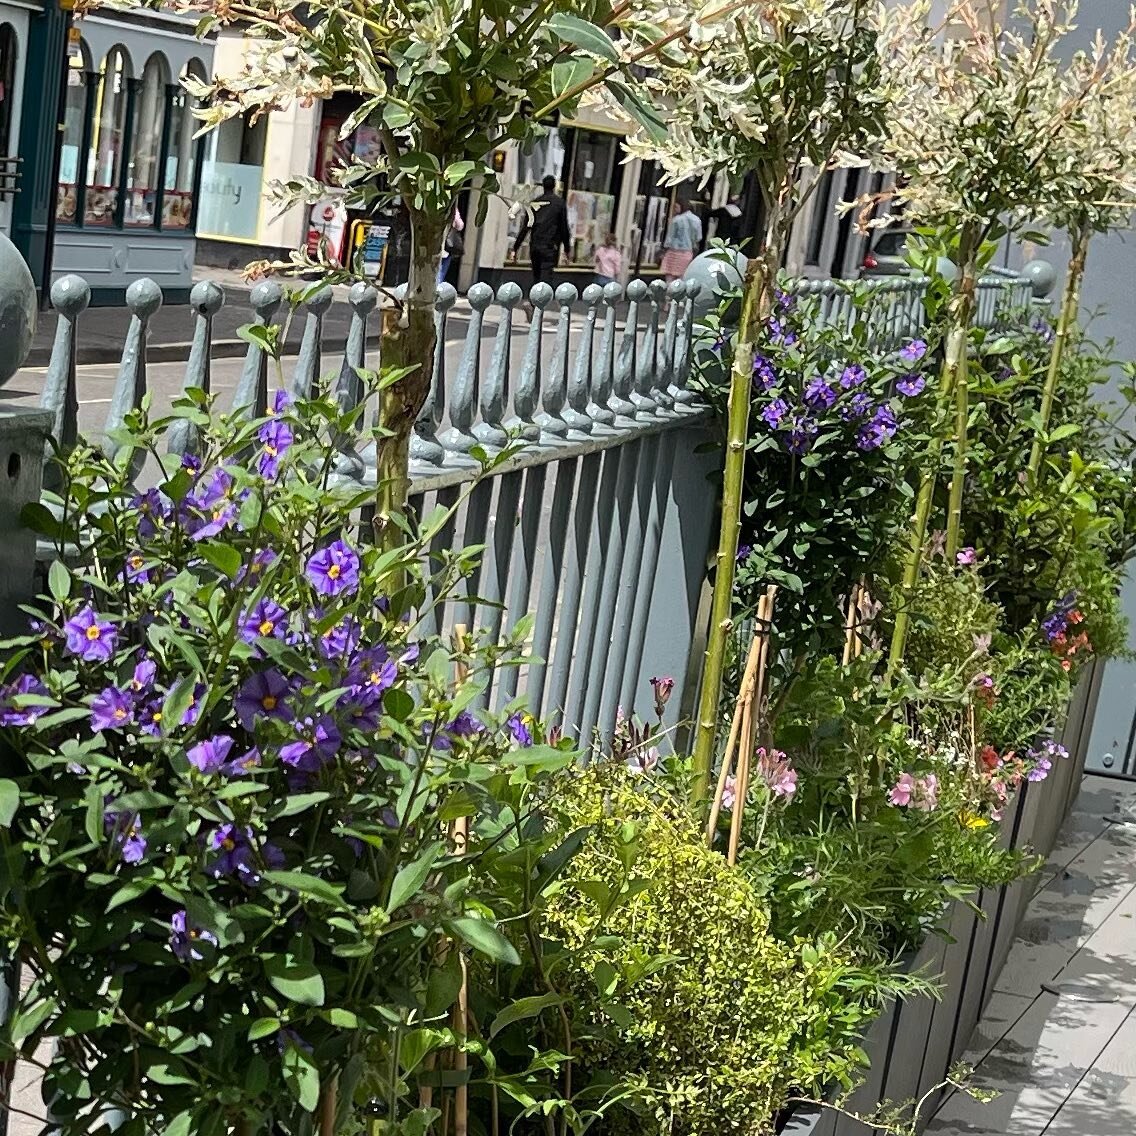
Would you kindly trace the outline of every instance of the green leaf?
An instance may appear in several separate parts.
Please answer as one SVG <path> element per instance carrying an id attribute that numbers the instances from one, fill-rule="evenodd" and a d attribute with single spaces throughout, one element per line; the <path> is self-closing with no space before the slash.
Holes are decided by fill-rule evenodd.
<path id="1" fill-rule="evenodd" d="M 301 961 L 290 955 L 269 955 L 264 958 L 264 969 L 273 988 L 289 1001 L 312 1007 L 320 1007 L 324 1004 L 325 992 L 322 974 L 313 964 Z"/>
<path id="2" fill-rule="evenodd" d="M 109 912 L 122 905 L 133 901 L 151 889 L 152 883 L 146 880 L 131 880 L 118 889 L 106 905 L 106 910 Z"/>
<path id="3" fill-rule="evenodd" d="M 519 999 L 498 1013 L 491 1024 L 489 1035 L 491 1038 L 508 1026 L 518 1021 L 539 1016 L 545 1009 L 562 1004 L 563 1000 L 560 996 L 551 993 L 543 995 L 527 997 Z"/>
<path id="4" fill-rule="evenodd" d="M 313 1057 L 289 1039 L 282 1060 L 284 1080 L 303 1110 L 310 1113 L 315 1111 L 319 1103 L 320 1087 L 319 1069 Z"/>
<path id="5" fill-rule="evenodd" d="M 193 1115 L 189 1111 L 180 1113 L 171 1120 L 164 1130 L 164 1136 L 190 1136 L 191 1128 L 193 1121 Z"/>
<path id="6" fill-rule="evenodd" d="M 520 961 L 519 955 L 511 943 L 493 924 L 479 918 L 468 916 L 461 916 L 448 921 L 447 925 L 450 931 L 458 936 L 470 946 L 497 962 L 513 965 L 519 965 Z"/>
<path id="7" fill-rule="evenodd" d="M 594 60 L 590 58 L 575 58 L 556 62 L 552 69 L 552 90 L 554 97 L 558 98 L 566 92 L 591 78 L 595 70 Z"/>
<path id="8" fill-rule="evenodd" d="M 270 810 L 269 815 L 273 820 L 296 815 L 330 799 L 330 794 L 326 791 L 316 791 L 287 797 L 283 800 L 279 806 Z"/>
<path id="9" fill-rule="evenodd" d="M 451 950 L 443 964 L 432 969 L 427 983 L 426 1002 L 426 1016 L 431 1017 L 438 1017 L 451 1007 L 456 999 L 460 990 L 463 977 L 460 954 Z"/>
<path id="10" fill-rule="evenodd" d="M 248 1031 L 248 1040 L 251 1042 L 279 1032 L 282 1027 L 281 1019 L 275 1017 L 262 1017 L 254 1021 Z"/>
<path id="11" fill-rule="evenodd" d="M 656 141 L 664 141 L 668 135 L 667 125 L 656 109 L 637 92 L 619 80 L 609 79 L 606 85 L 624 111 L 643 127 L 651 138 Z"/>
<path id="12" fill-rule="evenodd" d="M 48 579 L 50 593 L 57 602 L 62 603 L 69 598 L 71 590 L 71 575 L 65 564 L 59 560 L 54 560 L 50 566 Z"/>
<path id="13" fill-rule="evenodd" d="M 179 729 L 183 718 L 192 703 L 196 682 L 196 675 L 188 674 L 182 676 L 169 691 L 163 703 L 161 724 L 163 734 L 167 735 L 175 729 Z"/>
<path id="14" fill-rule="evenodd" d="M 330 904 L 339 908 L 345 908 L 341 895 L 341 889 L 333 886 L 320 878 L 296 871 L 267 871 L 264 877 L 270 882 L 306 897 Z"/>
<path id="15" fill-rule="evenodd" d="M 58 1008 L 56 1001 L 52 998 L 44 998 L 27 1009 L 19 1011 L 14 1015 L 8 1028 L 8 1032 L 12 1045 L 19 1047 L 48 1021 Z"/>
<path id="16" fill-rule="evenodd" d="M 18 809 L 20 801 L 20 791 L 17 783 L 9 779 L 1 779 L 0 784 L 0 827 L 6 828 L 10 827 Z"/>
<path id="17" fill-rule="evenodd" d="M 235 579 L 240 571 L 242 564 L 242 557 L 239 550 L 231 545 L 216 541 L 209 541 L 197 546 L 197 550 L 201 553 L 208 562 L 230 579 Z"/>
<path id="18" fill-rule="evenodd" d="M 467 180 L 477 167 L 477 162 L 466 160 L 449 164 L 444 171 L 444 177 L 447 185 L 454 186 L 462 185 Z"/>
<path id="19" fill-rule="evenodd" d="M 619 63 L 619 56 L 615 44 L 602 29 L 591 23 L 567 12 L 555 12 L 547 22 L 548 29 L 562 41 L 572 44 L 593 55 L 598 56 L 612 63 Z"/>
<path id="20" fill-rule="evenodd" d="M 394 879 L 386 909 L 389 914 L 393 913 L 416 895 L 424 884 L 443 848 L 438 842 L 427 847 L 423 853 L 414 861 L 400 868 Z"/>

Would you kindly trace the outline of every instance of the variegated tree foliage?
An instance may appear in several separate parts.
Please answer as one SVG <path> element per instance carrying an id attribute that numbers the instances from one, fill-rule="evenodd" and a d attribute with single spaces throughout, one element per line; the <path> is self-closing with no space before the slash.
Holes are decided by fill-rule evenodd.
<path id="1" fill-rule="evenodd" d="M 1077 11 L 1076 0 L 1021 0 L 1003 21 L 988 0 L 962 0 L 950 6 L 944 26 L 928 23 L 929 0 L 918 0 L 896 8 L 880 40 L 884 77 L 891 102 L 890 131 L 877 159 L 900 176 L 894 195 L 909 220 L 948 227 L 957 243 L 958 279 L 949 318 L 939 404 L 944 414 L 953 406 L 953 421 L 943 431 L 955 445 L 947 524 L 948 556 L 959 547 L 969 409 L 966 350 L 983 243 L 1040 221 L 1070 227 L 1077 250 L 1070 278 L 1078 279 L 1088 232 L 1114 226 L 1132 195 L 1136 158 L 1136 76 L 1131 28 L 1110 46 L 1100 36 L 1090 51 L 1075 53 L 1069 47 Z M 909 594 L 917 579 L 944 439 L 939 436 L 930 447 L 904 572 L 904 594 Z M 893 669 L 902 657 L 908 620 L 899 612 L 890 656 Z"/>
<path id="2" fill-rule="evenodd" d="M 644 82 L 652 101 L 667 107 L 666 135 L 640 127 L 626 145 L 631 153 L 660 163 L 671 183 L 724 172 L 736 180 L 753 171 L 764 200 L 764 231 L 750 258 L 732 364 L 722 514 L 714 593 L 695 744 L 695 798 L 704 801 L 715 756 L 723 672 L 728 643 L 755 344 L 770 309 L 770 301 L 792 222 L 818 180 L 816 174 L 835 165 L 860 163 L 880 142 L 888 112 L 876 40 L 889 18 L 887 7 L 872 0 L 784 0 L 693 25 L 689 37 L 658 57 Z"/>

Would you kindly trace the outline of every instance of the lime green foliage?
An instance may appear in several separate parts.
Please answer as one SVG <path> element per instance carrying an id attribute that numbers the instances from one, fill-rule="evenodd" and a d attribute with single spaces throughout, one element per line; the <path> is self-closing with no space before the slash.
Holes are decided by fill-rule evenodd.
<path id="1" fill-rule="evenodd" d="M 701 1136 L 727 1132 L 766 1133 L 773 1115 L 795 1090 L 818 1092 L 833 1081 L 849 1083 L 857 1063 L 856 1037 L 879 1002 L 878 977 L 858 970 L 850 951 L 830 938 L 819 942 L 779 941 L 769 934 L 767 908 L 748 877 L 707 847 L 687 811 L 657 784 L 628 773 L 621 765 L 605 765 L 572 775 L 554 803 L 564 829 L 591 826 L 589 837 L 568 868 L 561 891 L 546 907 L 541 933 L 576 952 L 602 928 L 612 943 L 603 960 L 585 968 L 569 962 L 559 979 L 572 993 L 578 1069 L 585 1077 L 600 1072 L 640 1083 L 640 1113 L 610 1113 L 604 1132 L 643 1136 L 673 1132 Z M 604 919 L 610 895 L 623 887 L 631 870 L 638 892 Z M 641 974 L 646 959 L 654 959 L 654 973 Z"/>

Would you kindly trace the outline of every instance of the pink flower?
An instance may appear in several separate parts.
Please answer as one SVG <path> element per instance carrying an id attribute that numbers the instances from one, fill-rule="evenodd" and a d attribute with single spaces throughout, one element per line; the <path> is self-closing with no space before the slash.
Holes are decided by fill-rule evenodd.
<path id="1" fill-rule="evenodd" d="M 736 797 L 736 778 L 732 776 L 728 776 L 726 780 L 722 798 L 722 809 L 729 812 L 733 809 Z"/>
<path id="2" fill-rule="evenodd" d="M 911 774 L 904 772 L 899 778 L 889 793 L 888 799 L 891 804 L 898 807 L 903 807 L 909 805 L 916 790 L 916 780 Z"/>
<path id="3" fill-rule="evenodd" d="M 776 750 L 767 751 L 763 748 L 759 748 L 756 753 L 758 759 L 757 770 L 772 794 L 781 797 L 791 797 L 797 789 L 798 775 L 783 752 Z"/>
<path id="4" fill-rule="evenodd" d="M 914 803 L 916 808 L 922 811 L 928 812 L 932 811 L 937 807 L 939 786 L 937 776 L 933 774 L 928 774 L 917 783 L 917 791 Z"/>
<path id="5" fill-rule="evenodd" d="M 956 561 L 959 566 L 971 566 L 975 564 L 977 558 L 975 549 L 972 547 L 965 547 L 956 554 Z"/>

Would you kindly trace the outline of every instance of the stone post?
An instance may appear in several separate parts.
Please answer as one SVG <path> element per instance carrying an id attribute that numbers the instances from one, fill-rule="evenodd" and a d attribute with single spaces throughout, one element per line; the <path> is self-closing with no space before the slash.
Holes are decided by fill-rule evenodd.
<path id="1" fill-rule="evenodd" d="M 26 629 L 26 621 L 18 606 L 29 601 L 33 594 L 36 544 L 35 536 L 20 521 L 24 506 L 40 499 L 45 444 L 53 420 L 48 410 L 8 407 L 0 400 L 0 638 Z M 0 387 L 20 369 L 29 353 L 35 328 L 37 305 L 36 289 L 30 270 L 6 236 L 0 233 Z"/>

